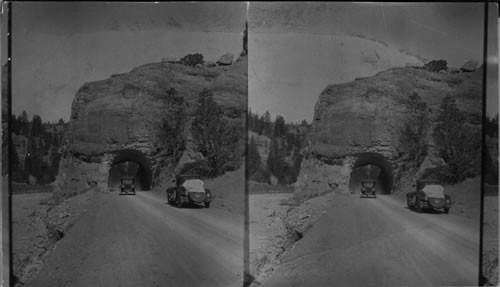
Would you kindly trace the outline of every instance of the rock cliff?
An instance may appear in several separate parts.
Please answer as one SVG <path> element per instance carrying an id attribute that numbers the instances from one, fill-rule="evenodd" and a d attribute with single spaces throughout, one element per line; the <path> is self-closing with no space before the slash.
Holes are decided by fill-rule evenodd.
<path id="1" fill-rule="evenodd" d="M 135 68 L 128 73 L 113 75 L 108 79 L 84 84 L 78 91 L 73 102 L 70 122 L 66 136 L 65 154 L 60 165 L 60 171 L 56 185 L 62 190 L 75 191 L 95 183 L 107 189 L 108 174 L 111 166 L 127 161 L 134 161 L 140 165 L 139 171 L 145 175 L 142 182 L 146 182 L 144 189 L 148 189 L 170 175 L 175 167 L 167 164 L 170 154 L 162 144 L 159 137 L 162 120 L 180 104 L 168 95 L 173 88 L 184 100 L 183 108 L 187 113 L 189 122 L 198 96 L 203 89 L 208 89 L 213 93 L 215 101 L 224 108 L 224 113 L 227 118 L 244 128 L 247 102 L 247 57 L 241 57 L 230 66 L 200 67 L 192 67 L 173 62 L 164 61 L 145 65 Z M 183 164 L 200 156 L 194 149 L 188 123 L 184 132 L 187 140 L 186 149 L 182 158 Z"/>
<path id="2" fill-rule="evenodd" d="M 408 66 L 404 68 L 393 68 L 380 72 L 373 77 L 359 78 L 351 82 L 327 86 L 322 92 L 315 106 L 314 118 L 309 136 L 308 155 L 302 164 L 300 176 L 297 183 L 297 189 L 300 197 L 309 197 L 337 188 L 344 192 L 348 192 L 351 179 L 351 174 L 357 166 L 372 165 L 378 167 L 382 180 L 382 188 L 387 192 L 392 192 L 398 189 L 398 185 L 409 176 L 401 172 L 403 166 L 407 164 L 405 151 L 400 148 L 399 136 L 404 120 L 406 111 L 405 104 L 414 91 L 427 103 L 431 126 L 438 113 L 441 100 L 448 94 L 455 96 L 459 109 L 467 113 L 470 124 L 480 128 L 482 100 L 482 71 L 455 73 L 434 73 L 421 68 Z M 438 165 L 441 159 L 436 155 L 430 131 L 428 137 L 428 155 L 424 162 L 428 168 Z"/>

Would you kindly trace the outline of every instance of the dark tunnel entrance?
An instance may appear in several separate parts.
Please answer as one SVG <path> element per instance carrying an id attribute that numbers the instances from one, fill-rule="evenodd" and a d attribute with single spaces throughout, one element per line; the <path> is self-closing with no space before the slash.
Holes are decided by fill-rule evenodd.
<path id="1" fill-rule="evenodd" d="M 119 190 L 120 186 L 120 179 L 123 177 L 134 177 L 136 190 L 141 191 L 151 190 L 152 186 L 152 166 L 150 161 L 142 152 L 131 149 L 127 149 L 123 150 L 115 151 L 111 153 L 114 155 L 108 175 L 108 190 Z"/>
<path id="2" fill-rule="evenodd" d="M 352 155 L 356 159 L 352 167 L 349 184 L 349 189 L 351 193 L 359 193 L 360 191 L 362 180 L 367 179 L 376 180 L 376 192 L 379 194 L 388 194 L 392 193 L 393 185 L 394 184 L 393 169 L 391 164 L 383 155 L 372 152 L 368 152 Z"/>

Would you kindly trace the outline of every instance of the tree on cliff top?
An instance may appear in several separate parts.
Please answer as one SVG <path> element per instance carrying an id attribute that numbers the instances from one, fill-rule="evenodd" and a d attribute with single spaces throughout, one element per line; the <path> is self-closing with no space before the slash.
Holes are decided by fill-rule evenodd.
<path id="1" fill-rule="evenodd" d="M 454 96 L 448 95 L 441 102 L 439 113 L 433 135 L 438 149 L 441 156 L 447 164 L 452 177 L 447 180 L 451 183 L 455 183 L 461 181 L 470 176 L 478 175 L 480 171 L 481 147 L 481 142 L 480 129 L 475 128 L 467 124 L 465 113 L 459 110 L 456 104 Z"/>
<path id="2" fill-rule="evenodd" d="M 433 60 L 425 64 L 424 67 L 427 70 L 433 72 L 440 72 L 441 70 L 445 70 L 445 72 L 448 68 L 447 66 L 447 62 L 448 61 L 440 59 L 442 60 Z"/>
<path id="3" fill-rule="evenodd" d="M 237 128 L 228 120 L 224 118 L 222 109 L 215 101 L 211 92 L 205 89 L 200 94 L 197 101 L 192 124 L 192 134 L 199 151 L 206 159 L 210 168 L 209 176 L 213 177 L 222 174 L 225 170 L 226 165 L 236 157 L 235 153 L 240 136 Z"/>
<path id="4" fill-rule="evenodd" d="M 204 64 L 203 55 L 199 53 L 194 53 L 196 54 L 189 54 L 180 59 L 180 62 L 185 65 L 190 66 L 195 66 L 198 64 Z"/>

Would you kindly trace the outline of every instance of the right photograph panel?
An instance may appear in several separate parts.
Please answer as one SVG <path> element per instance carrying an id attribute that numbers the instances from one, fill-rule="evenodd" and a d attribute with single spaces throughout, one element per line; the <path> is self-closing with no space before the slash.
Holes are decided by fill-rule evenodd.
<path id="1" fill-rule="evenodd" d="M 484 77 L 485 4 L 427 3 L 251 3 L 248 12 L 249 79 L 248 144 L 247 173 L 249 197 L 249 270 L 250 286 L 475 286 L 480 280 L 480 253 Z"/>

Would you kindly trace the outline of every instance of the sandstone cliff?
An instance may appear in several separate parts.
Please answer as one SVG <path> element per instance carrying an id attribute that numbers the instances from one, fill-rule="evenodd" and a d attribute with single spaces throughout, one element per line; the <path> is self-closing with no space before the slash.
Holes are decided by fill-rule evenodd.
<path id="1" fill-rule="evenodd" d="M 168 95 L 172 88 L 185 100 L 183 107 L 188 115 L 188 123 L 199 94 L 205 88 L 212 92 L 217 103 L 222 106 L 226 117 L 244 127 L 247 98 L 247 57 L 241 57 L 230 66 L 200 67 L 192 67 L 165 61 L 140 66 L 127 73 L 114 75 L 107 79 L 84 84 L 78 91 L 73 102 L 70 122 L 66 136 L 65 156 L 62 160 L 56 186 L 68 192 L 80 190 L 90 184 L 96 183 L 106 189 L 110 166 L 126 161 L 135 161 L 142 167 L 148 189 L 170 175 L 175 167 L 167 164 L 169 153 L 162 144 L 159 137 L 162 120 L 179 105 Z M 184 132 L 187 140 L 186 149 L 182 158 L 184 163 L 200 156 L 193 148 L 188 124 Z"/>
<path id="2" fill-rule="evenodd" d="M 412 93 L 416 92 L 427 103 L 431 124 L 436 118 L 441 100 L 449 93 L 456 98 L 458 107 L 467 113 L 470 124 L 480 128 L 482 100 L 482 70 L 464 73 L 433 73 L 417 67 L 406 67 L 389 69 L 367 78 L 359 78 L 352 82 L 327 86 L 322 92 L 315 106 L 315 112 L 309 139 L 309 149 L 307 159 L 303 161 L 297 189 L 302 197 L 308 197 L 337 188 L 347 193 L 352 169 L 358 166 L 369 164 L 378 166 L 386 178 L 385 188 L 389 192 L 393 192 L 406 175 L 401 173 L 401 169 L 405 164 L 405 151 L 399 147 L 399 134 L 403 124 L 406 111 L 405 104 Z M 430 167 L 437 165 L 440 160 L 436 155 L 430 133 L 428 133 L 429 154 L 425 162 Z"/>

